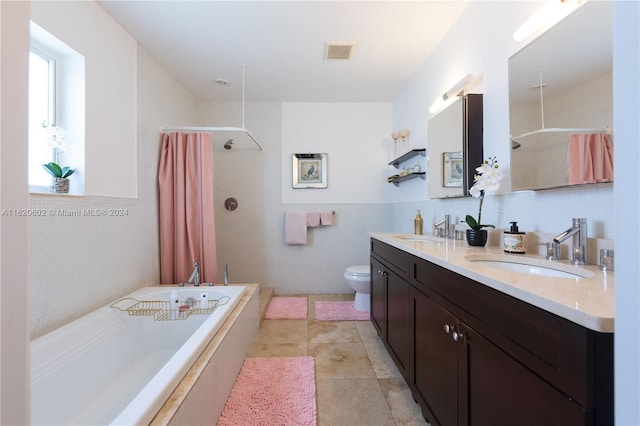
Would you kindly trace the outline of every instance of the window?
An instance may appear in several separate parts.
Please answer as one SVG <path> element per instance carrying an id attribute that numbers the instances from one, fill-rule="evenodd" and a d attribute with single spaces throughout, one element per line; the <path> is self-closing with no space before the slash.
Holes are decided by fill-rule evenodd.
<path id="1" fill-rule="evenodd" d="M 81 195 L 84 191 L 84 172 L 85 90 L 85 64 L 84 57 L 33 22 L 30 23 L 31 47 L 29 57 L 29 136 L 28 179 L 30 191 L 36 193 L 49 192 L 51 177 L 41 165 L 51 162 L 74 169 L 75 173 L 70 176 L 70 194 Z M 43 123 L 48 126 L 56 126 L 63 129 L 64 137 L 60 140 L 61 134 L 44 128 Z M 52 138 L 53 134 L 59 140 Z"/>
<path id="2" fill-rule="evenodd" d="M 33 48 L 31 48 L 29 58 L 29 173 L 28 180 L 30 185 L 47 186 L 51 181 L 40 165 L 54 161 L 53 150 L 47 143 L 43 123 L 55 124 L 55 60 Z"/>

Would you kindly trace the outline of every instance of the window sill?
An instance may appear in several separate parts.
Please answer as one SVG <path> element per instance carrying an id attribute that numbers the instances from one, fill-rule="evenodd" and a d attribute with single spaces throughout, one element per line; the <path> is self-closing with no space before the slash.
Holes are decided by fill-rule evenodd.
<path id="1" fill-rule="evenodd" d="M 64 196 L 69 196 L 84 197 L 84 191 L 80 188 L 75 188 L 71 187 L 68 193 L 54 193 L 50 191 L 48 186 L 34 185 L 29 185 L 29 193 L 35 195 L 41 195 Z"/>

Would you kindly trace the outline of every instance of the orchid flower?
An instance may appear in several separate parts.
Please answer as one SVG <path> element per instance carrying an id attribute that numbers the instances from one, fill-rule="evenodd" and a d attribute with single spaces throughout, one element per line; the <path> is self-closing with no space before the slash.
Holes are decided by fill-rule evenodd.
<path id="1" fill-rule="evenodd" d="M 469 189 L 469 193 L 475 198 L 480 198 L 478 220 L 467 214 L 465 220 L 472 230 L 479 230 L 485 227 L 495 228 L 495 225 L 482 224 L 481 219 L 482 208 L 485 192 L 495 192 L 499 187 L 499 182 L 502 177 L 502 172 L 498 170 L 498 163 L 496 157 L 490 157 L 489 159 L 484 161 L 483 164 L 476 168 L 477 173 L 474 177 L 474 185 Z"/>

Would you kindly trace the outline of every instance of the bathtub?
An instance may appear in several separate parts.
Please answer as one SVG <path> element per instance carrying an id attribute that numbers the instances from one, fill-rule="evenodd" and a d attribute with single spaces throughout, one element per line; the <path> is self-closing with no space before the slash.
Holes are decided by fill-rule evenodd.
<path id="1" fill-rule="evenodd" d="M 149 424 L 165 406 L 169 397 L 174 400 L 174 392 L 194 365 L 208 350 L 222 326 L 229 332 L 228 318 L 247 292 L 258 293 L 253 286 L 173 287 L 144 287 L 128 295 L 126 299 L 103 307 L 31 342 L 31 424 L 38 425 L 111 424 L 126 425 Z M 195 310 L 199 315 L 186 315 L 189 309 L 181 302 L 182 310 L 167 320 L 155 320 L 152 312 L 137 309 L 145 306 L 135 301 L 169 301 L 172 290 L 176 290 L 182 302 L 190 297 L 199 301 L 205 292 L 210 306 L 213 300 L 221 300 L 212 312 Z M 141 316 L 131 316 L 128 311 L 121 311 L 113 306 L 126 309 L 131 306 L 130 312 L 146 314 Z M 253 318 L 257 319 L 257 308 L 255 315 L 251 312 L 249 330 L 254 330 Z M 236 373 L 227 380 L 227 387 L 232 386 Z M 228 397 L 228 392 L 222 392 L 222 398 Z M 244 357 L 247 353 L 234 355 Z"/>

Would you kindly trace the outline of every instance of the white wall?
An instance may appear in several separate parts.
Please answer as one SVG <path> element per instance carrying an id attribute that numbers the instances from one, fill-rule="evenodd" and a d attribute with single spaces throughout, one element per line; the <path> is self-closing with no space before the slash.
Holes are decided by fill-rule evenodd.
<path id="1" fill-rule="evenodd" d="M 385 181 L 385 166 L 392 158 L 393 146 L 391 140 L 391 103 L 305 103 L 287 102 L 282 104 L 282 203 L 387 203 L 389 186 Z M 292 153 L 327 153 L 328 187 L 323 189 L 292 188 Z"/>
<path id="2" fill-rule="evenodd" d="M 308 114 L 294 114 L 295 119 L 304 120 L 309 131 L 286 143 L 283 129 L 297 127 L 285 113 L 291 105 L 285 107 L 280 103 L 259 103 L 247 102 L 246 107 L 246 125 L 263 147 L 265 151 L 214 151 L 216 226 L 220 283 L 224 264 L 228 264 L 231 283 L 257 282 L 264 286 L 274 287 L 276 294 L 325 293 L 347 293 L 351 292 L 342 275 L 347 266 L 367 263 L 369 254 L 369 231 L 389 229 L 390 205 L 384 202 L 376 203 L 378 194 L 369 187 L 384 189 L 384 172 L 387 159 L 383 138 L 390 136 L 390 112 L 388 104 L 299 104 Z M 310 195 L 284 204 L 283 193 L 291 188 L 291 164 L 285 160 L 294 152 L 305 152 L 309 150 L 328 153 L 328 190 L 296 190 Z M 308 245 L 292 246 L 284 244 L 284 213 L 290 210 L 316 211 L 335 210 L 333 226 L 308 230 Z M 241 104 L 232 102 L 202 103 L 199 125 L 234 125 L 241 113 Z M 362 123 L 366 112 L 380 119 L 379 131 L 373 133 Z M 222 206 L 227 197 L 237 198 L 240 207 L 234 212 L 227 212 Z M 370 179 L 353 185 L 352 174 L 361 172 Z M 347 142 L 339 136 L 346 131 L 349 137 Z M 331 110 L 342 112 L 335 115 Z M 348 122 L 356 123 L 349 128 Z"/>
<path id="3" fill-rule="evenodd" d="M 72 2 L 50 1 L 32 1 L 31 16 L 32 20 L 85 58 L 85 168 L 79 171 L 85 175 L 85 195 L 137 198 L 137 194 L 136 101 L 136 41 L 94 1 Z"/>
<path id="4" fill-rule="evenodd" d="M 159 282 L 159 271 L 157 175 L 160 147 L 160 126 L 168 122 L 195 121 L 197 101 L 140 47 L 137 62 L 138 69 L 137 122 L 136 168 L 138 172 L 137 199 L 93 196 L 71 197 L 30 195 L 30 207 L 56 213 L 44 217 L 29 219 L 29 292 L 31 338 L 36 337 L 62 325 L 137 288 Z M 81 213 L 87 209 L 105 211 L 122 211 L 125 216 L 86 216 Z M 63 216 L 61 212 L 81 212 L 79 216 Z M 88 149 L 94 141 L 88 140 Z"/>
<path id="5" fill-rule="evenodd" d="M 24 216 L 2 214 L 0 220 L 0 424 L 13 425 L 28 424 L 28 366 L 27 277 L 27 222 Z M 0 2 L 0 79 L 1 83 L 0 102 L 0 209 L 23 209 L 27 207 L 27 173 L 24 166 L 27 162 L 27 92 L 29 29 L 29 4 L 24 2 Z"/>
<path id="6" fill-rule="evenodd" d="M 413 79 L 398 96 L 394 103 L 394 127 L 407 127 L 429 146 L 422 135 L 426 135 L 426 125 L 430 115 L 428 108 L 445 90 L 467 73 L 475 75 L 468 92 L 483 93 L 484 113 L 484 157 L 496 156 L 505 175 L 499 191 L 502 195 L 491 194 L 486 196 L 483 208 L 483 220 L 500 228 L 507 228 L 510 221 L 518 221 L 521 230 L 543 233 L 559 233 L 570 226 L 572 217 L 586 217 L 589 222 L 589 236 L 613 239 L 615 234 L 611 218 L 613 211 L 613 188 L 582 189 L 536 192 L 511 193 L 509 180 L 510 160 L 508 96 L 508 58 L 519 50 L 528 40 L 522 43 L 514 42 L 512 35 L 514 30 L 532 14 L 540 4 L 535 2 L 472 2 Z M 448 214 L 461 221 L 466 214 L 477 215 L 478 199 L 433 200 L 425 201 L 426 183 L 419 188 L 399 187 L 394 194 L 394 230 L 410 232 L 415 209 L 421 208 L 426 225 Z M 490 232 L 490 244 L 499 244 L 501 234 L 499 230 Z"/>
<path id="7" fill-rule="evenodd" d="M 640 264 L 637 257 L 640 252 L 640 229 L 637 225 L 640 211 L 640 192 L 638 188 L 638 165 L 640 161 L 640 148 L 638 142 L 640 131 L 640 83 L 640 2 L 616 2 L 614 17 L 614 121 L 616 147 L 615 154 L 615 207 L 610 220 L 615 222 L 616 236 L 616 297 L 615 346 L 614 350 L 615 380 L 615 413 L 616 425 L 640 425 L 640 286 Z"/>

